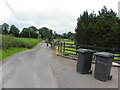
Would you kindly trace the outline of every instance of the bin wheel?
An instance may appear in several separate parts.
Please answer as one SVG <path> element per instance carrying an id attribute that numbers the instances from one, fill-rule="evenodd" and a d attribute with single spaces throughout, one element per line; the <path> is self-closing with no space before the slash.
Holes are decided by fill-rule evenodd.
<path id="1" fill-rule="evenodd" d="M 91 71 L 90 69 L 89 74 L 92 74 L 92 70 Z"/>
<path id="2" fill-rule="evenodd" d="M 111 80 L 112 79 L 112 75 L 108 77 L 108 80 Z"/>

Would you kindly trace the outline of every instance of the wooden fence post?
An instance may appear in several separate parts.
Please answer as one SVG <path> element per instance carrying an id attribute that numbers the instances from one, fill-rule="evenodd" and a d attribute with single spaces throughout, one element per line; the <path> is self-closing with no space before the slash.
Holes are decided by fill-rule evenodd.
<path id="1" fill-rule="evenodd" d="M 62 42 L 60 42 L 60 52 L 62 52 Z"/>
<path id="2" fill-rule="evenodd" d="M 76 44 L 76 56 L 77 54 L 78 44 Z"/>
<path id="3" fill-rule="evenodd" d="M 59 41 L 58 43 L 58 53 L 59 51 Z"/>
<path id="4" fill-rule="evenodd" d="M 65 52 L 65 41 L 63 44 L 63 55 Z"/>

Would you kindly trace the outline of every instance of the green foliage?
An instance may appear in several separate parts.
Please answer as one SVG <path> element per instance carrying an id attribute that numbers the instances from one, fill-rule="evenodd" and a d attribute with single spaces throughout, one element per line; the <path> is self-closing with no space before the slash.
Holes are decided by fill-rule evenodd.
<path id="1" fill-rule="evenodd" d="M 53 34 L 52 30 L 49 30 L 48 41 L 50 44 L 52 43 L 53 39 Z"/>
<path id="2" fill-rule="evenodd" d="M 69 39 L 73 41 L 75 38 L 75 34 L 69 31 L 68 33 L 64 33 L 60 36 L 64 39 Z"/>
<path id="3" fill-rule="evenodd" d="M 8 33 L 9 25 L 6 23 L 5 22 L 2 26 L 1 24 L 0 33 L 7 35 L 8 35 Z"/>
<path id="4" fill-rule="evenodd" d="M 38 30 L 40 35 L 41 35 L 41 38 L 45 40 L 46 39 L 47 39 L 50 33 L 49 32 L 49 28 L 45 27 L 43 27 Z"/>
<path id="5" fill-rule="evenodd" d="M 63 33 L 62 36 L 63 39 L 68 39 L 67 36 L 67 34 L 65 33 Z"/>
<path id="6" fill-rule="evenodd" d="M 62 39 L 63 42 L 71 44 L 75 44 L 75 42 L 70 39 Z"/>
<path id="7" fill-rule="evenodd" d="M 35 26 L 31 26 L 28 28 L 34 31 L 38 31 L 38 30 Z"/>
<path id="8" fill-rule="evenodd" d="M 2 60 L 2 50 L 0 48 L 0 60 Z"/>
<path id="9" fill-rule="evenodd" d="M 27 50 L 29 48 L 11 48 L 1 51 L 0 52 L 0 60 L 1 60 L 16 53 L 24 50 Z"/>
<path id="10" fill-rule="evenodd" d="M 23 29 L 20 34 L 21 37 L 29 37 L 29 30 L 27 28 L 23 28 Z"/>
<path id="11" fill-rule="evenodd" d="M 57 39 L 58 37 L 58 33 L 57 35 L 56 31 L 54 31 L 53 36 L 54 39 Z"/>
<path id="12" fill-rule="evenodd" d="M 11 25 L 9 33 L 12 37 L 13 36 L 18 37 L 19 35 L 19 30 L 15 25 Z"/>
<path id="13" fill-rule="evenodd" d="M 29 49 L 30 48 L 32 48 L 38 44 L 41 40 L 42 39 L 37 40 L 39 39 L 29 38 L 18 38 L 5 35 L 0 35 L 0 39 L 1 37 L 2 39 L 0 42 L 1 42 L 0 45 L 0 60 L 5 58 L 11 55 L 16 53 L 17 52 L 18 52 Z"/>
<path id="14" fill-rule="evenodd" d="M 31 26 L 28 28 L 23 28 L 23 30 L 22 30 L 20 34 L 19 31 L 20 33 L 19 29 L 14 25 L 11 25 L 10 29 L 9 30 L 9 25 L 6 23 L 2 24 L 4 25 L 0 25 L 0 33 L 6 35 L 8 35 L 16 37 L 21 37 L 19 36 L 23 37 L 36 38 L 38 38 L 38 32 L 37 34 L 38 30 L 35 26 Z"/>
<path id="15" fill-rule="evenodd" d="M 67 34 L 67 38 L 73 41 L 75 38 L 75 34 L 71 32 L 68 32 Z"/>
<path id="16" fill-rule="evenodd" d="M 82 15 L 79 16 L 81 17 L 79 17 L 77 22 L 77 26 L 75 30 L 76 34 L 75 35 L 75 39 L 78 44 L 90 45 L 92 46 L 103 47 L 118 48 L 118 32 L 120 32 L 120 29 L 118 29 L 118 19 L 115 12 L 113 10 L 109 10 L 109 12 L 106 7 L 102 7 L 104 8 L 100 10 L 102 11 L 99 11 L 99 15 L 94 14 L 94 12 L 90 14 L 89 15 L 87 11 L 84 11 Z"/>
<path id="17" fill-rule="evenodd" d="M 32 26 L 28 28 L 23 28 L 23 29 L 20 34 L 21 37 L 27 37 L 34 38 L 38 38 L 38 33 L 36 32 L 37 30 L 37 28 L 33 26 Z"/>
<path id="18" fill-rule="evenodd" d="M 53 40 L 53 31 L 50 29 L 46 27 L 43 27 L 38 30 L 38 31 L 42 39 L 46 40 L 46 42 L 51 44 L 51 43 Z"/>
<path id="19" fill-rule="evenodd" d="M 39 42 L 38 39 L 28 38 L 17 38 L 9 36 L 3 35 L 2 36 L 2 48 L 3 50 L 16 47 L 17 48 L 32 48 L 33 47 Z"/>

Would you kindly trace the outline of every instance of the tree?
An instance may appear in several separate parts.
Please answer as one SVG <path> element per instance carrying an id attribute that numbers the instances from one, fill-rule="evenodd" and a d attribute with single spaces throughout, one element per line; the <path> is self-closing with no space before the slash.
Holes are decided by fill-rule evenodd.
<path id="1" fill-rule="evenodd" d="M 37 38 L 38 37 L 38 33 L 33 29 L 30 27 L 28 28 L 23 28 L 23 29 L 20 34 L 21 37 L 26 37 L 33 38 Z"/>
<path id="2" fill-rule="evenodd" d="M 23 28 L 23 29 L 20 34 L 21 37 L 29 37 L 29 32 L 28 28 Z"/>
<path id="3" fill-rule="evenodd" d="M 56 31 L 54 31 L 53 38 L 56 39 L 58 38 L 58 33 L 57 35 Z"/>
<path id="4" fill-rule="evenodd" d="M 89 45 L 100 47 L 104 47 L 117 48 L 118 42 L 118 32 L 120 32 L 120 29 L 118 29 L 118 19 L 116 15 L 117 15 L 112 9 L 108 10 L 105 6 L 99 11 L 99 15 L 94 14 L 94 12 L 90 14 L 89 15 L 87 11 L 84 11 L 82 15 L 80 15 L 80 16 L 77 20 L 77 26 L 75 30 L 76 34 L 75 35 L 75 39 L 78 44 Z"/>
<path id="5" fill-rule="evenodd" d="M 2 34 L 2 25 L 0 25 L 0 34 Z"/>
<path id="6" fill-rule="evenodd" d="M 38 31 L 42 39 L 47 39 L 49 35 L 49 28 L 45 27 L 43 27 L 38 30 Z"/>
<path id="7" fill-rule="evenodd" d="M 90 38 L 88 35 L 88 34 L 87 30 L 88 32 L 89 19 L 90 19 L 87 11 L 84 11 L 82 16 L 81 14 L 80 16 L 77 20 L 77 26 L 75 30 L 76 34 L 76 35 L 75 39 L 77 43 L 82 44 L 88 44 L 88 42 Z"/>
<path id="8" fill-rule="evenodd" d="M 46 40 L 46 42 L 51 44 L 51 43 L 53 40 L 53 30 L 50 29 L 46 27 L 43 27 L 38 30 L 38 31 L 42 39 Z"/>
<path id="9" fill-rule="evenodd" d="M 38 31 L 38 29 L 34 26 L 30 26 L 29 29 L 32 29 L 34 31 Z"/>
<path id="10" fill-rule="evenodd" d="M 49 30 L 48 41 L 50 43 L 50 45 L 53 40 L 53 31 L 51 30 Z"/>
<path id="11" fill-rule="evenodd" d="M 105 47 L 109 47 L 113 48 L 116 47 L 117 43 L 116 39 L 117 41 L 117 35 L 118 31 L 117 30 L 118 26 L 117 17 L 115 11 L 114 13 L 112 9 L 111 8 L 108 12 L 108 10 L 104 5 L 103 10 L 102 8 L 100 12 L 99 10 L 99 15 L 97 16 L 97 20 L 96 24 L 97 28 L 95 29 L 99 30 L 96 35 L 96 37 L 99 39 L 96 39 L 100 41 L 99 42 L 98 44 L 101 46 Z M 97 41 L 95 42 L 97 43 L 99 41 Z"/>
<path id="12" fill-rule="evenodd" d="M 117 44 L 117 48 L 119 48 L 120 50 L 120 19 L 118 19 L 118 29 L 117 33 L 118 31 L 117 39 L 118 43 Z M 119 53 L 120 53 L 120 52 L 119 51 Z"/>
<path id="13" fill-rule="evenodd" d="M 37 30 L 38 31 L 36 27 L 35 26 L 31 26 L 28 28 L 29 32 L 29 37 L 35 38 L 39 37 L 38 36 Z"/>
<path id="14" fill-rule="evenodd" d="M 9 25 L 6 23 L 4 23 L 1 27 L 1 31 L 0 32 L 3 34 L 8 35 L 8 33 Z"/>
<path id="15" fill-rule="evenodd" d="M 67 39 L 67 35 L 68 34 L 64 33 L 62 34 L 62 38 Z"/>
<path id="16" fill-rule="evenodd" d="M 19 37 L 19 32 L 20 32 L 18 28 L 14 25 L 11 25 L 10 29 L 9 34 L 16 37 Z"/>
<path id="17" fill-rule="evenodd" d="M 67 33 L 67 38 L 73 40 L 76 38 L 73 36 L 75 36 L 74 33 L 70 32 Z"/>
<path id="18" fill-rule="evenodd" d="M 73 41 L 74 39 L 75 41 L 75 34 L 73 34 L 68 38 Z"/>

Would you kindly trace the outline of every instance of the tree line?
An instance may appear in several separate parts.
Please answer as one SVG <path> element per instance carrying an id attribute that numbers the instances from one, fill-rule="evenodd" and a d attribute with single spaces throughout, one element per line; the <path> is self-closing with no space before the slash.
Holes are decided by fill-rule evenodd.
<path id="1" fill-rule="evenodd" d="M 39 37 L 45 40 L 50 43 L 54 40 L 52 39 L 61 39 L 61 38 L 65 39 L 69 39 L 74 40 L 75 36 L 75 34 L 71 32 L 60 34 L 56 33 L 56 31 L 53 32 L 53 30 L 46 27 L 41 27 L 43 28 L 38 29 L 34 26 L 31 26 L 27 28 L 23 28 L 21 32 L 15 25 L 12 25 L 10 26 L 6 23 L 2 24 L 4 25 L 0 25 L 0 33 L 6 35 L 8 35 L 16 37 L 20 37 L 33 38 L 38 38 Z"/>
<path id="2" fill-rule="evenodd" d="M 108 10 L 105 5 L 100 11 L 98 11 L 99 14 L 98 15 L 93 12 L 89 14 L 88 11 L 84 11 L 77 20 L 77 25 L 75 29 L 75 39 L 77 43 L 77 44 L 82 45 L 80 44 L 85 45 L 99 47 L 105 47 L 114 48 L 112 49 L 116 48 L 120 48 L 120 20 L 117 16 L 117 15 L 112 9 Z"/>
<path id="3" fill-rule="evenodd" d="M 36 31 L 37 31 L 37 28 L 33 26 L 31 26 L 28 28 L 23 28 L 23 29 L 20 33 L 20 30 L 14 25 L 9 26 L 7 23 L 2 24 L 4 25 L 0 25 L 0 33 L 6 35 L 17 37 L 26 37 L 37 38 L 38 35 Z"/>

